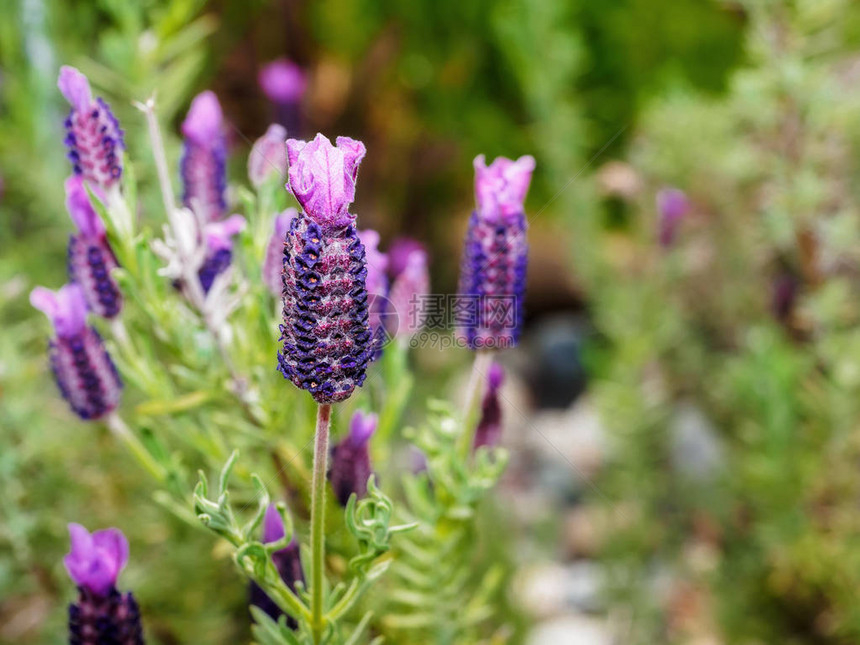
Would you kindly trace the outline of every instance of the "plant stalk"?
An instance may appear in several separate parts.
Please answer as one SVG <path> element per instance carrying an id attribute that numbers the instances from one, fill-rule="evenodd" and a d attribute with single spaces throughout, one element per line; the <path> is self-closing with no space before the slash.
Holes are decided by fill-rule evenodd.
<path id="1" fill-rule="evenodd" d="M 311 507 L 311 622 L 314 644 L 321 643 L 325 626 L 323 617 L 324 603 L 324 589 L 323 585 L 325 553 L 324 527 L 325 519 L 325 496 L 331 404 L 320 404 L 318 410 L 314 450 Z"/>
<path id="2" fill-rule="evenodd" d="M 492 360 L 492 353 L 485 349 L 476 351 L 467 388 L 462 417 L 462 431 L 460 437 L 460 453 L 464 456 L 468 455 L 471 444 L 474 429 L 470 423 L 479 394 L 481 385 L 488 373 Z"/>

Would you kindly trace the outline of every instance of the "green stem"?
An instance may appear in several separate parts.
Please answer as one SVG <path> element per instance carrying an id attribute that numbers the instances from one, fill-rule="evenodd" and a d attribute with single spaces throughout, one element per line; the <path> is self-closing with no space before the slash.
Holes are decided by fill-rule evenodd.
<path id="1" fill-rule="evenodd" d="M 116 412 L 113 412 L 105 418 L 105 422 L 112 434 L 124 442 L 138 461 L 157 481 L 162 482 L 166 479 L 167 473 L 163 466 L 155 460 L 146 448 L 128 427 L 122 419 Z"/>
<path id="2" fill-rule="evenodd" d="M 325 623 L 323 615 L 324 601 L 323 585 L 324 571 L 324 555 L 325 543 L 324 539 L 325 495 L 329 432 L 331 404 L 320 404 L 318 410 L 314 449 L 311 512 L 311 621 L 313 640 L 316 645 L 321 644 Z"/>

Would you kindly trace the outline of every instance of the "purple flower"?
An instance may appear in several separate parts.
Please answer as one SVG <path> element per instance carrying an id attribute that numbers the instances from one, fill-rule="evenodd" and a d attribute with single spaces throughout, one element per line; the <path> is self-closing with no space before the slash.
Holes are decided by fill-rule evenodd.
<path id="1" fill-rule="evenodd" d="M 233 237 L 244 230 L 246 223 L 245 218 L 239 215 L 232 215 L 224 220 L 209 223 L 204 226 L 204 233 L 207 249 L 207 253 L 203 263 L 198 272 L 200 280 L 204 293 L 208 293 L 216 277 L 225 271 L 230 265 L 232 258 Z"/>
<path id="2" fill-rule="evenodd" d="M 248 158 L 248 173 L 250 181 L 254 187 L 258 189 L 270 179 L 276 177 L 281 181 L 285 179 L 287 167 L 286 145 L 287 131 L 281 125 L 273 124 L 268 129 L 264 136 L 258 139 L 254 144 Z"/>
<path id="3" fill-rule="evenodd" d="M 67 134 L 64 142 L 69 149 L 68 156 L 72 163 L 75 174 L 79 175 L 92 184 L 106 190 L 118 182 L 122 174 L 122 161 L 124 145 L 123 133 L 109 106 L 100 98 L 93 99 L 89 82 L 83 74 L 73 67 L 63 66 L 60 71 L 57 87 L 72 106 L 65 123 Z"/>
<path id="4" fill-rule="evenodd" d="M 275 217 L 273 233 L 268 243 L 262 271 L 264 283 L 275 296 L 280 295 L 283 288 L 281 275 L 283 270 L 284 248 L 287 233 L 291 223 L 298 213 L 295 208 L 289 208 Z"/>
<path id="5" fill-rule="evenodd" d="M 111 273 L 118 265 L 106 238 L 104 225 L 92 205 L 81 177 L 73 174 L 65 183 L 67 209 L 79 232 L 70 237 L 68 249 L 68 270 L 71 280 L 81 286 L 87 303 L 90 309 L 99 316 L 110 319 L 118 315 L 122 306 L 122 295 L 118 286 Z"/>
<path id="6" fill-rule="evenodd" d="M 369 313 L 369 322 L 373 340 L 372 359 L 377 360 L 380 356 L 387 339 L 383 320 L 388 310 L 388 280 L 386 272 L 388 265 L 388 257 L 378 249 L 380 238 L 379 233 L 371 229 L 366 229 L 358 232 L 360 239 L 365 248 L 367 271 L 366 285 L 369 301 L 368 307 Z"/>
<path id="7" fill-rule="evenodd" d="M 89 420 L 101 418 L 115 409 L 118 405 L 122 386 L 118 373 L 98 333 L 86 324 L 86 302 L 83 289 L 75 283 L 62 287 L 57 293 L 39 286 L 31 292 L 30 301 L 33 306 L 46 314 L 53 324 L 56 336 L 50 342 L 50 359 L 53 375 L 61 393 L 75 413 L 82 419 Z"/>
<path id="8" fill-rule="evenodd" d="M 392 330 L 396 337 L 409 339 L 424 326 L 426 315 L 422 305 L 426 300 L 430 289 L 427 254 L 422 248 L 411 250 L 402 269 L 395 279 L 391 287 L 389 297 L 392 308 L 396 314 L 396 329 Z"/>
<path id="9" fill-rule="evenodd" d="M 71 542 L 71 549 L 64 559 L 64 564 L 79 593 L 77 601 L 69 606 L 69 631 L 70 643 L 80 645 L 94 645 L 104 643 L 115 643 L 119 645 L 143 645 L 144 641 L 138 605 L 131 593 L 121 594 L 116 588 L 117 577 L 127 562 L 129 551 L 128 542 L 121 531 L 114 528 L 97 531 L 91 534 L 81 524 L 68 524 Z"/>
<path id="10" fill-rule="evenodd" d="M 323 134 L 317 134 L 313 141 L 308 142 L 291 139 L 287 140 L 287 151 L 289 167 L 289 188 L 300 204 L 308 218 L 323 228 L 337 228 L 353 224 L 356 218 L 347 211 L 354 198 L 358 167 L 366 153 L 365 144 L 347 137 L 337 137 L 335 147 Z"/>
<path id="11" fill-rule="evenodd" d="M 297 582 L 304 584 L 305 580 L 298 543 L 293 536 L 287 546 L 274 552 L 271 557 L 283 581 L 294 593 L 297 589 Z M 263 527 L 263 542 L 268 544 L 279 541 L 285 537 L 285 530 L 281 516 L 274 504 L 270 504 L 266 511 Z M 252 582 L 250 587 L 251 603 L 266 612 L 276 622 L 284 612 L 259 586 Z M 287 623 L 290 628 L 297 629 L 297 622 L 291 617 L 287 615 Z"/>
<path id="12" fill-rule="evenodd" d="M 294 103 L 300 102 L 305 92 L 307 82 L 303 71 L 298 65 L 284 58 L 279 58 L 265 65 L 259 73 L 258 78 L 259 85 L 270 101 L 277 104 Z"/>
<path id="13" fill-rule="evenodd" d="M 501 438 L 502 424 L 502 415 L 498 392 L 504 380 L 504 369 L 495 361 L 491 366 L 489 371 L 486 389 L 482 402 L 481 414 L 473 442 L 473 449 L 476 450 L 483 446 L 492 447 L 498 445 Z"/>
<path id="14" fill-rule="evenodd" d="M 354 227 L 354 217 L 346 211 L 354 196 L 358 165 L 364 154 L 363 143 L 340 137 L 337 149 L 321 134 L 311 143 L 292 140 L 287 141 L 289 166 L 290 188 L 305 209 L 292 220 L 284 248 L 283 277 L 283 323 L 281 327 L 282 351 L 278 354 L 280 372 L 298 387 L 308 390 L 319 404 L 345 400 L 364 382 L 371 349 L 366 283 L 367 272 L 365 250 Z"/>
<path id="15" fill-rule="evenodd" d="M 114 528 L 97 531 L 91 534 L 80 524 L 70 523 L 68 527 L 71 541 L 71 549 L 64 559 L 64 564 L 72 580 L 77 586 L 86 588 L 93 593 L 99 595 L 106 595 L 108 591 L 116 585 L 117 577 L 128 561 L 129 549 L 127 540 L 121 531 Z"/>
<path id="16" fill-rule="evenodd" d="M 359 410 L 355 412 L 351 420 L 349 434 L 339 443 L 332 448 L 332 456 L 329 477 L 336 496 L 342 506 L 345 506 L 354 492 L 359 499 L 367 494 L 367 482 L 373 472 L 370 459 L 368 442 L 377 428 L 378 418 L 376 414 L 366 414 Z"/>
<path id="17" fill-rule="evenodd" d="M 659 219 L 658 224 L 658 237 L 660 245 L 664 248 L 670 248 L 674 243 L 680 224 L 690 210 L 690 204 L 687 195 L 681 190 L 674 188 L 665 188 L 657 192 L 656 201 Z"/>
<path id="18" fill-rule="evenodd" d="M 397 277 L 406 267 L 410 257 L 414 251 L 420 251 L 426 254 L 427 252 L 425 246 L 417 240 L 407 237 L 399 237 L 394 240 L 391 245 L 388 252 L 389 263 L 388 270 L 392 279 Z"/>
<path id="19" fill-rule="evenodd" d="M 474 159 L 475 177 L 475 190 L 478 214 L 483 220 L 496 224 L 507 223 L 511 218 L 516 219 L 524 212 L 524 202 L 535 166 L 535 159 L 530 156 L 524 156 L 515 161 L 502 157 L 495 159 L 490 166 L 486 166 L 484 155 L 480 155 Z"/>
<path id="20" fill-rule="evenodd" d="M 220 218 L 226 210 L 226 140 L 223 129 L 223 115 L 217 98 L 213 92 L 206 91 L 196 96 L 182 125 L 182 133 L 184 137 L 184 146 L 181 164 L 181 172 L 183 183 L 183 204 L 195 211 L 205 221 L 214 221 Z"/>
<path id="21" fill-rule="evenodd" d="M 462 261 L 458 293 L 463 308 L 459 331 L 472 349 L 512 347 L 518 341 L 522 324 L 528 247 L 526 237 L 527 221 L 522 207 L 535 163 L 533 157 L 525 156 L 516 161 L 498 158 L 487 168 L 482 154 L 475 159 L 475 186 L 477 209 L 470 218 Z"/>

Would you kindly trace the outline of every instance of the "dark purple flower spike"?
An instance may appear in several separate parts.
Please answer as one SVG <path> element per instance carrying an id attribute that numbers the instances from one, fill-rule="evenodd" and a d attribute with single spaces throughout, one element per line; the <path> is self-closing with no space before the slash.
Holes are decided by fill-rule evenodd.
<path id="1" fill-rule="evenodd" d="M 282 347 L 279 357 L 279 370 L 298 387 L 308 390 L 318 403 L 330 403 L 346 400 L 364 382 L 366 368 L 371 352 L 371 334 L 368 318 L 367 274 L 365 249 L 357 235 L 354 216 L 347 211 L 354 197 L 358 166 L 366 151 L 362 142 L 339 136 L 336 147 L 320 133 L 312 142 L 288 140 L 289 188 L 304 209 L 292 221 L 286 237 L 282 277 L 283 291 L 283 323 L 280 327 Z"/>
<path id="2" fill-rule="evenodd" d="M 72 106 L 65 123 L 66 133 L 65 143 L 69 150 L 68 155 L 75 173 L 91 184 L 106 191 L 118 183 L 122 175 L 123 165 L 124 134 L 110 108 L 100 97 L 94 99 L 86 76 L 73 67 L 63 66 L 59 72 L 58 87 L 63 95 Z"/>
<path id="3" fill-rule="evenodd" d="M 460 332 L 472 349 L 488 349 L 514 346 L 518 340 L 522 324 L 528 247 L 526 237 L 527 224 L 523 204 L 535 165 L 534 159 L 528 155 L 514 161 L 499 157 L 487 167 L 483 154 L 475 158 L 475 187 L 477 208 L 470 218 L 462 261 L 458 293 L 465 308 L 464 318 L 457 322 Z"/>
<path id="4" fill-rule="evenodd" d="M 128 543 L 122 532 L 114 528 L 97 531 L 91 534 L 82 525 L 72 523 L 68 526 L 71 542 L 71 549 L 64 559 L 64 564 L 70 577 L 78 589 L 78 600 L 69 606 L 69 641 L 71 645 L 143 645 L 144 641 L 138 605 L 130 592 L 122 594 L 116 588 L 117 577 L 127 562 L 129 552 Z"/>
<path id="5" fill-rule="evenodd" d="M 482 401 L 481 416 L 474 436 L 473 449 L 476 450 L 483 446 L 492 447 L 498 445 L 501 439 L 502 423 L 502 414 L 498 392 L 504 381 L 504 371 L 500 364 L 493 362 L 490 368 L 487 381 L 486 390 Z"/>
<path id="6" fill-rule="evenodd" d="M 232 260 L 233 237 L 245 229 L 246 222 L 243 216 L 233 215 L 221 221 L 208 223 L 204 227 L 204 235 L 206 243 L 206 255 L 203 263 L 198 272 L 199 279 L 204 293 L 208 293 L 212 286 L 216 277 L 225 271 L 229 267 Z"/>
<path id="7" fill-rule="evenodd" d="M 122 386 L 118 373 L 98 333 L 86 324 L 86 302 L 82 288 L 74 283 L 62 287 L 57 293 L 39 286 L 31 292 L 30 301 L 33 306 L 47 315 L 55 328 L 55 337 L 50 340 L 50 361 L 55 380 L 63 396 L 77 415 L 86 421 L 102 418 L 114 410 L 119 402 Z"/>
<path id="8" fill-rule="evenodd" d="M 119 265 L 107 241 L 104 225 L 92 205 L 81 176 L 73 175 L 65 182 L 66 198 L 66 206 L 79 232 L 70 236 L 68 251 L 68 271 L 71 280 L 81 286 L 87 303 L 91 311 L 102 317 L 112 319 L 120 313 L 122 305 L 122 295 L 116 282 L 110 272 Z"/>
<path id="9" fill-rule="evenodd" d="M 223 114 L 217 98 L 213 92 L 206 91 L 194 97 L 185 120 L 182 125 L 184 140 L 183 154 L 180 166 L 183 186 L 183 202 L 185 206 L 195 211 L 202 220 L 208 222 L 216 221 L 226 213 L 226 139 L 223 128 Z"/>
<path id="10" fill-rule="evenodd" d="M 297 592 L 297 583 L 306 583 L 300 557 L 299 545 L 294 536 L 286 547 L 274 552 L 271 557 L 283 581 L 293 592 Z M 285 535 L 285 528 L 280 514 L 275 505 L 271 504 L 266 510 L 263 526 L 263 542 L 269 544 L 283 539 Z M 250 588 L 251 604 L 260 608 L 276 622 L 284 612 L 280 608 L 257 584 L 252 582 Z M 291 617 L 287 615 L 287 625 L 294 630 L 297 626 L 297 622 Z"/>
<path id="11" fill-rule="evenodd" d="M 367 482 L 373 472 L 370 459 L 368 442 L 376 429 L 378 421 L 377 415 L 356 411 L 351 419 L 349 434 L 339 443 L 332 448 L 331 466 L 329 476 L 335 495 L 342 506 L 346 506 L 350 497 L 354 492 L 359 499 L 367 494 Z"/>

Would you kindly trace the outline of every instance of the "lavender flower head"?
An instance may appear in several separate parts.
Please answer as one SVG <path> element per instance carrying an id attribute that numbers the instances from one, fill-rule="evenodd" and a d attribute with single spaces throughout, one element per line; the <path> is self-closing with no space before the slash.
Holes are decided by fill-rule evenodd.
<path id="1" fill-rule="evenodd" d="M 209 223 L 204 226 L 204 231 L 207 253 L 203 263 L 198 272 L 200 283 L 205 294 L 209 292 L 216 277 L 225 271 L 229 266 L 232 260 L 233 237 L 244 230 L 246 223 L 245 218 L 239 215 L 232 215 L 224 220 Z"/>
<path id="2" fill-rule="evenodd" d="M 378 421 L 377 414 L 366 414 L 361 411 L 356 411 L 351 419 L 349 435 L 332 448 L 332 456 L 329 476 L 335 495 L 342 506 L 345 506 L 354 492 L 359 499 L 367 494 L 367 482 L 373 471 L 370 460 L 369 449 L 369 441 L 376 429 Z"/>
<path id="3" fill-rule="evenodd" d="M 99 419 L 112 411 L 118 406 L 122 385 L 118 373 L 97 332 L 86 324 L 87 307 L 83 290 L 80 285 L 72 283 L 64 286 L 57 293 L 39 286 L 31 292 L 30 301 L 33 306 L 46 314 L 54 326 L 55 336 L 50 342 L 50 363 L 55 380 L 61 393 L 75 413 L 84 420 Z"/>
<path id="4" fill-rule="evenodd" d="M 391 245 L 388 252 L 389 264 L 388 268 L 389 274 L 392 278 L 396 278 L 406 267 L 411 255 L 415 251 L 421 251 L 426 255 L 427 251 L 424 245 L 419 241 L 409 237 L 399 237 L 394 240 Z"/>
<path id="5" fill-rule="evenodd" d="M 389 297 L 392 308 L 397 315 L 390 318 L 398 324 L 396 330 L 392 330 L 396 337 L 407 340 L 414 336 L 424 325 L 426 313 L 422 308 L 422 303 L 429 293 L 430 289 L 427 252 L 420 248 L 416 248 L 409 253 L 401 270 L 395 279 L 391 287 Z"/>
<path id="6" fill-rule="evenodd" d="M 298 214 L 295 208 L 289 208 L 275 217 L 273 233 L 268 243 L 262 269 L 263 281 L 272 293 L 277 296 L 281 294 L 283 288 L 281 275 L 283 270 L 284 246 L 291 222 Z"/>
<path id="7" fill-rule="evenodd" d="M 293 536 L 287 546 L 274 552 L 271 557 L 283 581 L 292 591 L 296 592 L 298 582 L 304 584 L 305 580 L 298 543 Z M 262 541 L 268 544 L 276 542 L 285 537 L 285 528 L 280 514 L 275 504 L 269 504 L 264 517 Z M 264 611 L 276 622 L 284 612 L 280 608 L 259 586 L 252 582 L 250 586 L 251 603 Z M 291 617 L 287 615 L 287 625 L 296 630 L 297 622 Z"/>
<path id="8" fill-rule="evenodd" d="M 294 137 L 299 134 L 301 125 L 301 105 L 306 89 L 307 83 L 305 74 L 299 66 L 288 60 L 282 58 L 271 62 L 262 68 L 258 77 L 259 84 L 264 93 L 273 104 L 277 122 L 287 129 L 290 135 Z"/>
<path id="9" fill-rule="evenodd" d="M 85 527 L 73 523 L 68 526 L 72 548 L 63 560 L 70 577 L 78 589 L 78 600 L 69 606 L 69 631 L 70 643 L 77 645 L 142 645 L 144 641 L 138 605 L 131 593 L 121 594 L 116 587 L 118 575 L 127 563 L 129 552 L 128 542 L 122 532 L 114 528 L 97 531 L 90 534 Z"/>
<path id="10" fill-rule="evenodd" d="M 248 157 L 248 171 L 249 179 L 253 186 L 258 189 L 268 181 L 276 177 L 283 182 L 287 169 L 287 160 L 285 143 L 287 136 L 287 130 L 279 124 L 271 124 L 264 135 L 255 142 Z"/>
<path id="11" fill-rule="evenodd" d="M 304 209 L 291 222 L 284 247 L 283 278 L 283 323 L 281 327 L 282 350 L 279 354 L 279 370 L 298 387 L 308 390 L 319 404 L 345 400 L 363 383 L 371 351 L 371 335 L 368 319 L 366 279 L 367 275 L 365 250 L 356 232 L 355 217 L 347 211 L 354 197 L 358 166 L 365 154 L 364 144 L 349 138 L 339 136 L 336 146 L 319 133 L 312 143 L 288 139 L 289 188 Z"/>
<path id="12" fill-rule="evenodd" d="M 674 244 L 680 224 L 688 213 L 690 209 L 690 203 L 686 193 L 679 189 L 673 188 L 665 188 L 657 192 L 656 199 L 658 214 L 658 237 L 660 245 L 665 249 L 670 248 Z"/>
<path id="13" fill-rule="evenodd" d="M 181 173 L 183 184 L 183 204 L 193 210 L 205 221 L 216 221 L 226 212 L 226 139 L 223 129 L 223 114 L 217 98 L 213 92 L 205 91 L 194 98 L 181 129 L 184 137 L 184 146 L 181 164 Z"/>
<path id="14" fill-rule="evenodd" d="M 524 156 L 515 161 L 498 157 L 490 166 L 486 165 L 484 155 L 475 158 L 475 188 L 477 207 L 470 218 L 461 267 L 459 295 L 467 309 L 465 319 L 459 323 L 460 332 L 472 349 L 511 347 L 518 341 L 522 323 L 527 260 L 526 219 L 524 211 L 524 201 L 535 165 L 534 157 Z"/>
<path id="15" fill-rule="evenodd" d="M 119 265 L 107 241 L 104 225 L 91 203 L 81 176 L 73 175 L 65 181 L 66 206 L 73 221 L 78 229 L 78 233 L 70 236 L 68 251 L 68 270 L 71 280 L 81 286 L 88 306 L 95 314 L 109 319 L 119 315 L 122 305 L 122 295 L 116 282 L 110 272 Z"/>
<path id="16" fill-rule="evenodd" d="M 69 150 L 68 155 L 75 173 L 93 185 L 101 188 L 106 191 L 118 183 L 122 175 L 123 165 L 124 134 L 107 103 L 101 97 L 93 98 L 88 80 L 76 67 L 64 66 L 59 70 L 58 87 L 63 95 L 72 106 L 65 123 L 66 133 L 65 143 Z"/>
<path id="17" fill-rule="evenodd" d="M 301 100 L 305 92 L 307 83 L 304 72 L 298 65 L 284 58 L 279 58 L 269 63 L 262 68 L 258 76 L 259 85 L 271 102 L 276 103 L 293 103 Z"/>
<path id="18" fill-rule="evenodd" d="M 501 438 L 502 424 L 502 413 L 498 393 L 500 388 L 504 381 L 504 370 L 498 363 L 493 362 L 489 370 L 486 389 L 482 402 L 481 414 L 474 437 L 473 446 L 474 451 L 483 446 L 490 447 L 497 446 Z"/>
<path id="19" fill-rule="evenodd" d="M 367 272 L 366 285 L 369 301 L 368 305 L 369 321 L 372 337 L 372 360 L 378 359 L 387 340 L 386 331 L 383 321 L 388 311 L 388 293 L 389 289 L 387 273 L 388 261 L 387 255 L 379 251 L 380 235 L 376 230 L 366 229 L 358 232 L 360 240 L 365 247 Z"/>

